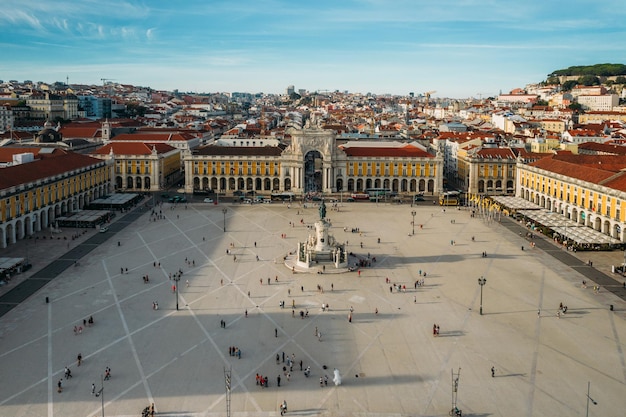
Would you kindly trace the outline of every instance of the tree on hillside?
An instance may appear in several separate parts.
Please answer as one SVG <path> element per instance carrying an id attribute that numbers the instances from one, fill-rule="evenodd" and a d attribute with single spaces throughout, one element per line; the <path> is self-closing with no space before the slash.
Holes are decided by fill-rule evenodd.
<path id="1" fill-rule="evenodd" d="M 567 107 L 570 109 L 574 111 L 578 111 L 578 112 L 582 111 L 582 105 L 577 102 L 573 102 Z"/>
<path id="2" fill-rule="evenodd" d="M 622 76 L 618 76 L 617 78 L 616 76 L 615 83 L 618 84 L 626 84 L 626 77 Z"/>
<path id="3" fill-rule="evenodd" d="M 578 86 L 578 81 L 572 80 L 571 80 L 564 82 L 562 85 L 562 90 L 565 91 L 571 91 L 577 84 Z"/>
<path id="4" fill-rule="evenodd" d="M 602 64 L 598 64 L 585 66 L 571 66 L 568 68 L 554 71 L 548 76 L 582 76 L 586 75 L 605 76 L 626 75 L 626 65 L 622 64 L 615 64 L 606 63 Z"/>
<path id="5" fill-rule="evenodd" d="M 580 84 L 586 86 L 590 86 L 599 85 L 601 84 L 600 80 L 597 76 L 591 75 L 582 75 L 578 80 L 578 84 Z"/>
<path id="6" fill-rule="evenodd" d="M 142 117 L 144 116 L 147 109 L 146 107 L 141 104 L 137 102 L 130 102 L 126 104 L 126 110 L 125 112 L 127 116 L 132 117 L 140 116 Z"/>

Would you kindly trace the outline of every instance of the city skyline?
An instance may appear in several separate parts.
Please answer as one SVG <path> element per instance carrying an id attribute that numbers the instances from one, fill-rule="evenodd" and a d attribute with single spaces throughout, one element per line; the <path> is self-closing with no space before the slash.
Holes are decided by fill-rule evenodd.
<path id="1" fill-rule="evenodd" d="M 574 65 L 620 62 L 626 54 L 623 24 L 626 10 L 621 2 L 609 1 L 599 3 L 588 1 L 529 2 L 512 6 L 503 3 L 478 1 L 443 1 L 439 2 L 358 0 L 338 3 L 325 0 L 306 5 L 283 1 L 185 2 L 185 6 L 159 0 L 144 4 L 130 1 L 94 2 L 8 0 L 0 13 L 3 59 L 0 65 L 0 78 L 52 82 L 69 80 L 70 84 L 97 84 L 103 78 L 121 83 L 148 86 L 158 90 L 178 90 L 198 93 L 244 91 L 248 92 L 283 93 L 288 85 L 309 91 L 336 90 L 363 93 L 407 95 L 435 91 L 434 97 L 487 97 L 545 79 L 549 72 Z"/>

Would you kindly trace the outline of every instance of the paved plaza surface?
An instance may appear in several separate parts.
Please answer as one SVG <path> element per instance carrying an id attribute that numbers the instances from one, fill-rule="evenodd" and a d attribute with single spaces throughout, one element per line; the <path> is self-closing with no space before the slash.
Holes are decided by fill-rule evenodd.
<path id="1" fill-rule="evenodd" d="M 143 408 L 153 402 L 159 416 L 226 416 L 224 369 L 232 369 L 231 415 L 236 416 L 277 416 L 279 402 L 288 401 L 288 415 L 365 416 L 446 416 L 453 405 L 452 373 L 458 374 L 457 404 L 466 416 L 586 416 L 587 382 L 591 382 L 590 416 L 623 416 L 626 409 L 626 302 L 604 286 L 621 287 L 621 281 L 605 282 L 597 295 L 591 282 L 583 289 L 583 262 L 573 267 L 554 259 L 549 250 L 562 251 L 545 240 L 532 249 L 527 239 L 516 234 L 515 224 L 491 222 L 471 217 L 468 211 L 435 207 L 360 203 L 343 204 L 339 212 L 328 210 L 332 234 L 358 256 L 377 258 L 370 268 L 344 274 L 292 273 L 281 260 L 312 232 L 307 227 L 319 219 L 318 209 L 280 204 L 214 206 L 202 203 L 176 207 L 163 203 L 162 218 L 152 222 L 149 211 L 124 227 L 113 227 L 88 252 L 83 246 L 98 234 L 92 230 L 72 240 L 31 244 L 29 257 L 36 258 L 34 274 L 58 255 L 66 270 L 0 318 L 0 416 L 100 416 L 124 416 L 139 416 Z M 620 262 L 624 254 L 588 253 L 598 271 Z M 105 367 L 111 367 L 112 379 L 104 382 L 104 401 L 92 394 L 92 382 L 99 391 Z M 169 274 L 184 271 L 179 284 L 178 312 Z M 296 359 L 289 379 L 283 372 L 282 353 Z M 91 315 L 96 323 L 75 335 L 73 329 Z M 24 248 L 18 245 L 3 252 L 1 256 L 24 256 Z M 483 289 L 483 315 L 479 315 L 481 292 L 477 281 L 480 276 L 488 279 Z M 270 378 L 267 389 L 255 384 L 256 373 Z M 335 367 L 342 375 L 342 384 L 336 387 L 332 380 Z M 231 345 L 241 349 L 241 358 L 228 355 Z M 84 254 L 75 267 L 69 253 Z M 300 370 L 300 361 L 312 371 L 308 378 Z M 568 307 L 567 313 L 557 317 L 560 302 Z M 63 367 L 70 366 L 73 377 L 66 381 Z M 433 337 L 433 324 L 440 325 L 440 336 Z M 393 283 L 406 287 L 406 291 L 394 291 Z M 76 357 L 81 352 L 84 362 L 77 367 Z M 63 393 L 57 393 L 58 380 L 62 379 Z M 424 278 L 424 285 L 414 288 L 415 281 Z M 411 211 L 416 210 L 414 236 Z M 328 386 L 319 382 L 327 374 Z M 299 311 L 310 313 L 301 320 Z"/>

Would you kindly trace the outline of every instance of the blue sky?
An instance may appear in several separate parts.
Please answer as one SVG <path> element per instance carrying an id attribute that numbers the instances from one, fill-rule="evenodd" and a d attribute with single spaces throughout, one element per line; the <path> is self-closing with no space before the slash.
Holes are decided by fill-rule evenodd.
<path id="1" fill-rule="evenodd" d="M 69 79 L 71 83 L 96 84 L 102 78 L 160 89 L 201 92 L 236 91 L 283 93 L 287 85 L 308 90 L 347 90 L 351 92 L 405 94 L 436 90 L 439 97 L 487 96 L 543 80 L 550 71 L 576 65 L 603 63 L 626 63 L 626 3 L 622 0 L 533 0 L 517 1 L 495 0 L 308 0 L 156 0 L 134 1 L 110 0 L 3 0 L 0 15 L 0 78 L 51 82 Z"/>

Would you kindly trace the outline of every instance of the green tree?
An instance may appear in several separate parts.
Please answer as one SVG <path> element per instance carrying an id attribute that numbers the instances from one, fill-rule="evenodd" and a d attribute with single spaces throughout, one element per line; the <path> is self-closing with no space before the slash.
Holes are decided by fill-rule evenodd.
<path id="1" fill-rule="evenodd" d="M 567 107 L 570 109 L 576 111 L 582 111 L 582 105 L 577 102 L 573 102 Z"/>
<path id="2" fill-rule="evenodd" d="M 555 76 L 550 76 L 552 77 L 548 77 L 547 81 L 546 79 L 546 84 L 551 85 L 560 85 L 560 83 L 559 78 Z"/>
<path id="3" fill-rule="evenodd" d="M 616 76 L 615 83 L 618 84 L 626 84 L 626 77 L 622 76 L 618 76 L 617 78 Z"/>
<path id="4" fill-rule="evenodd" d="M 593 75 L 583 75 L 578 79 L 578 83 L 585 86 L 589 86 L 600 85 L 600 81 L 598 77 Z"/>
<path id="5" fill-rule="evenodd" d="M 135 117 L 139 116 L 142 117 L 145 115 L 147 108 L 142 105 L 141 103 L 135 102 L 130 102 L 126 104 L 126 114 L 130 117 Z"/>
<path id="6" fill-rule="evenodd" d="M 568 80 L 562 84 L 562 87 L 563 91 L 571 91 L 574 87 L 578 85 L 578 82 L 574 80 Z"/>
<path id="7" fill-rule="evenodd" d="M 538 100 L 536 103 L 537 106 L 548 106 L 548 102 L 544 100 Z"/>

